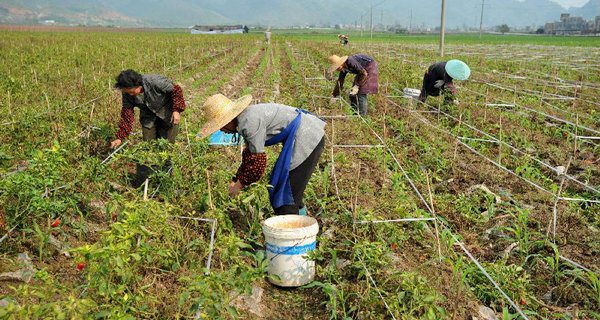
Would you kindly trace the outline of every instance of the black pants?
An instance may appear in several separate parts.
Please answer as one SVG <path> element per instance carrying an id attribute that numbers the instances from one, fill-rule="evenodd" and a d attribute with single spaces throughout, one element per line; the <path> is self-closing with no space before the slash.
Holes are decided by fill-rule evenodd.
<path id="1" fill-rule="evenodd" d="M 367 94 L 358 94 L 356 95 L 349 95 L 350 103 L 353 110 L 362 116 L 366 116 L 368 112 L 367 98 Z"/>
<path id="2" fill-rule="evenodd" d="M 324 136 L 319 143 L 306 160 L 297 167 L 289 172 L 289 176 L 291 189 L 295 204 L 293 205 L 285 205 L 274 209 L 276 215 L 289 214 L 298 214 L 300 208 L 304 207 L 303 197 L 304 199 L 304 192 L 311 176 L 318 163 L 324 148 L 325 140 Z"/>

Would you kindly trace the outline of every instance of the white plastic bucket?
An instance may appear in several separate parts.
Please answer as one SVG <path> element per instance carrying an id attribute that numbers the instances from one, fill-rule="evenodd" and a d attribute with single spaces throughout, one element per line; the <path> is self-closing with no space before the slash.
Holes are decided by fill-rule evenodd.
<path id="1" fill-rule="evenodd" d="M 319 230 L 318 222 L 312 217 L 296 215 L 282 215 L 272 217 L 264 221 L 262 225 L 263 231 L 265 238 L 265 245 L 267 256 L 269 260 L 268 274 L 276 277 L 269 277 L 269 281 L 276 285 L 284 287 L 295 287 L 304 285 L 313 281 L 315 273 L 315 262 L 306 259 L 306 253 L 313 251 L 316 247 L 316 236 Z"/>

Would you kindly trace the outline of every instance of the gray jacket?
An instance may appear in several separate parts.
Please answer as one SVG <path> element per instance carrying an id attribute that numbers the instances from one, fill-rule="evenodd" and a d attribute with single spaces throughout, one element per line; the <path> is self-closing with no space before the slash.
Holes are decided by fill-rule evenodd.
<path id="1" fill-rule="evenodd" d="M 174 85 L 169 79 L 163 76 L 155 74 L 142 74 L 144 92 L 134 97 L 127 94 L 122 94 L 123 107 L 131 108 L 136 107 L 140 108 L 140 121 L 142 126 L 146 128 L 153 128 L 157 117 L 170 126 L 173 109 L 173 101 L 170 93 L 173 91 Z"/>
<path id="2" fill-rule="evenodd" d="M 264 153 L 265 141 L 278 134 L 290 123 L 295 119 L 298 114 L 296 108 L 285 105 L 274 103 L 262 103 L 248 106 L 237 118 L 238 122 L 237 130 L 244 139 L 247 147 L 253 153 Z M 294 146 L 290 166 L 290 170 L 294 169 L 304 162 L 320 142 L 324 135 L 325 122 L 314 115 L 310 114 L 302 114 L 301 118 L 301 122 L 296 132 Z"/>

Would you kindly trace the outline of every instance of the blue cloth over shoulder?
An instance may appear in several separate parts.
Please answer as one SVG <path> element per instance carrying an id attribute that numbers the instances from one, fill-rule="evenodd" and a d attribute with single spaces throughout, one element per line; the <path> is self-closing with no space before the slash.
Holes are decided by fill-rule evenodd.
<path id="1" fill-rule="evenodd" d="M 308 113 L 306 110 L 296 109 L 298 114 L 294 120 L 290 123 L 278 134 L 272 137 L 265 142 L 265 146 L 270 146 L 281 142 L 283 146 L 282 150 L 271 173 L 270 182 L 269 182 L 272 187 L 269 190 L 270 201 L 273 208 L 275 209 L 285 205 L 292 205 L 295 203 L 293 197 L 289 178 L 290 164 L 294 147 L 295 135 L 298 128 L 300 126 L 302 113 Z"/>

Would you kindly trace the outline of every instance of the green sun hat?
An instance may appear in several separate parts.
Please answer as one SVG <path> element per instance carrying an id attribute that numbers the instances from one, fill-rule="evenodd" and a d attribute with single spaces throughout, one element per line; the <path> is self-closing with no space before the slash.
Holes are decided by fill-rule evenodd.
<path id="1" fill-rule="evenodd" d="M 471 71 L 467 64 L 460 60 L 454 59 L 448 61 L 445 66 L 445 70 L 448 75 L 454 79 L 459 80 L 466 80 L 469 78 Z"/>

